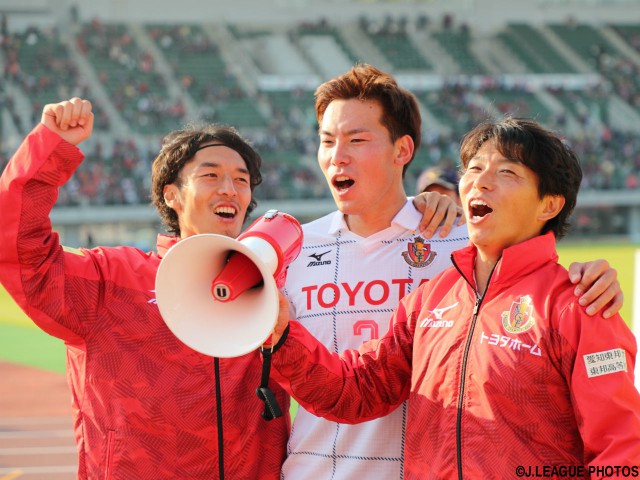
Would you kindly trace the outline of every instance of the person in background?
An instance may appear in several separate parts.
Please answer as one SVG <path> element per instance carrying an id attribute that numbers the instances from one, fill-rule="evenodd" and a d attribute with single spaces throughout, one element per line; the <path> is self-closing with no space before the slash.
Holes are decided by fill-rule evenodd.
<path id="1" fill-rule="evenodd" d="M 319 135 L 318 162 L 332 193 L 338 210 L 303 226 L 304 238 L 301 254 L 289 266 L 284 292 L 291 305 L 292 315 L 329 349 L 334 352 L 358 348 L 364 341 L 381 337 L 387 332 L 389 315 L 403 297 L 450 266 L 450 253 L 469 244 L 465 225 L 442 228 L 436 233 L 434 226 L 422 227 L 421 216 L 404 191 L 403 178 L 419 147 L 421 135 L 421 116 L 415 96 L 399 86 L 392 76 L 370 65 L 359 65 L 344 74 L 320 85 L 315 93 Z M 406 403 L 386 417 L 357 425 L 350 425 L 320 418 L 300 408 L 294 420 L 283 470 L 284 479 L 341 479 L 362 477 L 384 479 L 403 478 L 408 409 Z M 598 310 L 606 306 L 609 314 L 618 312 L 622 301 L 619 285 L 605 261 L 572 265 L 572 279 L 594 304 L 589 307 Z M 263 353 L 267 358 L 272 351 L 267 347 Z M 455 208 L 444 214 L 455 216 Z"/>
<path id="2" fill-rule="evenodd" d="M 452 253 L 453 265 L 403 298 L 393 314 L 387 335 L 338 354 L 322 345 L 303 325 L 308 321 L 290 321 L 287 300 L 281 295 L 281 314 L 273 337 L 272 378 L 280 382 L 307 411 L 346 426 L 355 422 L 365 426 L 402 410 L 404 448 L 396 472 L 409 479 L 515 478 L 555 469 L 551 476 L 590 478 L 627 477 L 640 465 L 640 395 L 634 386 L 635 338 L 618 314 L 609 319 L 588 316 L 579 303 L 565 269 L 557 263 L 556 240 L 565 235 L 583 175 L 576 155 L 558 136 L 530 120 L 509 118 L 480 124 L 462 141 L 460 193 L 472 245 Z M 369 458 L 369 477 L 379 478 L 380 459 Z M 382 442 L 393 443 L 395 433 L 379 431 Z M 353 456 L 364 454 L 353 447 Z M 386 262 L 379 269 L 390 269 Z"/>
<path id="3" fill-rule="evenodd" d="M 460 205 L 460 200 L 458 192 L 458 180 L 456 172 L 443 169 L 439 167 L 431 167 L 424 170 L 420 175 L 416 183 L 416 194 L 427 192 L 437 192 L 450 197 L 455 201 L 457 205 Z"/>

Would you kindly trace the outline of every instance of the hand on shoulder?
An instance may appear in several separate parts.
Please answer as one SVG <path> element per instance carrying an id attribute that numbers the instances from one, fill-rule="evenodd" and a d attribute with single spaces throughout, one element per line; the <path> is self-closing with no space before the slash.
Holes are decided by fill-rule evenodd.
<path id="1" fill-rule="evenodd" d="M 463 225 L 466 221 L 462 208 L 458 205 L 456 201 L 449 196 L 435 192 L 424 192 L 414 197 L 413 201 L 414 207 L 424 215 L 419 226 L 419 231 L 427 238 L 431 238 L 439 226 L 440 228 L 439 237 L 446 237 L 455 226 Z"/>

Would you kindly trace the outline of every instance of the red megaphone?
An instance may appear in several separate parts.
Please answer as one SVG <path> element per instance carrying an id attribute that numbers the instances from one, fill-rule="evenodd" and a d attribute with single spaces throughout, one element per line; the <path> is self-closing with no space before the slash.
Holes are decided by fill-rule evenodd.
<path id="1" fill-rule="evenodd" d="M 301 249 L 303 236 L 302 229 L 299 223 L 294 217 L 276 210 L 269 210 L 236 239 L 246 246 L 260 258 L 269 268 L 276 280 L 278 288 L 282 288 L 286 277 L 286 266 L 298 256 Z M 253 261 L 239 251 L 231 251 L 227 263 L 220 272 L 213 280 L 211 290 L 215 299 L 224 302 L 232 301 L 247 290 L 260 284 L 263 278 L 259 269 Z"/>

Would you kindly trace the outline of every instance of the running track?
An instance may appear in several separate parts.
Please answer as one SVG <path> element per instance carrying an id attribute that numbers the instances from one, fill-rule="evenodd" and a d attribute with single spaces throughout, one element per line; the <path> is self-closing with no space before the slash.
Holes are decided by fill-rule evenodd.
<path id="1" fill-rule="evenodd" d="M 77 469 L 77 456 L 72 427 L 70 393 L 63 375 L 11 363 L 0 361 L 0 376 L 2 383 L 0 394 L 0 480 L 75 480 Z"/>

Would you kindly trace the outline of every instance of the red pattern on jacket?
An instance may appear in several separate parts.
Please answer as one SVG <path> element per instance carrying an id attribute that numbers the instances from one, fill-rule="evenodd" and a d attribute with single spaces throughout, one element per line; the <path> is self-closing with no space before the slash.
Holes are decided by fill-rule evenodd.
<path id="1" fill-rule="evenodd" d="M 288 395 L 275 385 L 274 391 L 286 416 L 269 422 L 260 417 L 264 406 L 255 393 L 261 374 L 261 361 L 258 351 L 235 359 L 219 359 L 219 379 L 215 375 L 214 359 L 194 351 L 179 341 L 166 326 L 159 313 L 154 294 L 155 275 L 163 253 L 178 240 L 174 237 L 158 236 L 158 253 L 146 253 L 133 247 L 101 247 L 74 253 L 63 250 L 48 217 L 57 197 L 57 189 L 69 179 L 84 157 L 80 151 L 40 124 L 24 141 L 0 178 L 0 209 L 3 219 L 0 235 L 0 281 L 31 319 L 46 332 L 64 340 L 67 347 L 68 382 L 71 386 L 75 433 L 79 454 L 79 479 L 219 479 L 220 463 L 217 412 L 221 407 L 222 419 L 224 476 L 231 479 L 266 478 L 277 479 L 286 454 L 286 444 L 290 427 Z M 216 397 L 216 381 L 220 383 L 222 401 L 218 404 Z"/>
<path id="2" fill-rule="evenodd" d="M 308 410 L 335 421 L 353 423 L 385 415 L 405 399 L 409 399 L 405 461 L 405 478 L 515 478 L 517 466 L 529 467 L 580 466 L 585 473 L 590 466 L 640 465 L 640 397 L 633 383 L 636 343 L 632 333 L 619 316 L 609 319 L 587 316 L 578 304 L 566 270 L 558 264 L 553 234 L 545 234 L 505 250 L 493 273 L 475 318 L 476 299 L 473 272 L 476 251 L 473 246 L 453 253 L 455 268 L 450 268 L 403 299 L 393 317 L 390 332 L 380 340 L 366 343 L 359 351 L 345 351 L 340 357 L 321 347 L 298 322 L 292 321 L 287 339 L 273 357 L 273 377 L 283 384 Z M 591 366 L 585 356 L 610 351 L 626 358 L 627 370 L 588 378 Z M 519 314 L 524 314 L 517 333 L 510 333 L 505 327 Z M 531 318 L 535 322 L 529 328 L 522 328 Z M 522 307 L 517 313 L 514 302 Z"/>

